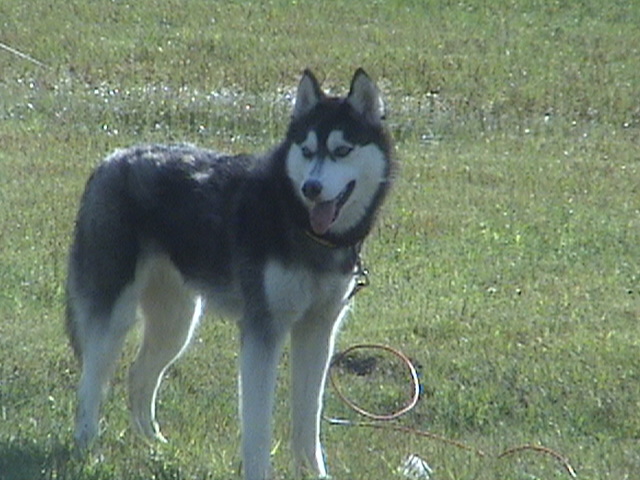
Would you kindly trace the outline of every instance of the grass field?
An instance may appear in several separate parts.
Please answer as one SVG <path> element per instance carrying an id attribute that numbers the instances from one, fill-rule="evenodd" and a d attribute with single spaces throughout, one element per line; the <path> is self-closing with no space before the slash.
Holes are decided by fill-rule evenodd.
<path id="1" fill-rule="evenodd" d="M 104 431 L 94 456 L 83 462 L 70 456 L 77 368 L 63 332 L 65 257 L 79 196 L 91 168 L 111 149 L 135 142 L 185 140 L 232 152 L 268 150 L 284 133 L 294 89 L 303 67 L 312 67 L 327 88 L 341 94 L 355 68 L 362 65 L 378 82 L 386 96 L 389 122 L 402 166 L 391 199 L 365 253 L 372 284 L 358 298 L 338 344 L 341 349 L 360 342 L 386 343 L 402 350 L 420 366 L 424 391 L 419 405 L 398 423 L 464 443 L 473 451 L 403 431 L 324 425 L 323 438 L 334 479 L 404 479 L 400 467 L 409 454 L 419 454 L 433 469 L 432 479 L 570 479 L 560 460 L 528 449 L 498 459 L 500 453 L 523 444 L 547 446 L 566 457 L 581 479 L 635 479 L 640 469 L 640 2 L 479 0 L 434 2 L 413 0 L 316 2 L 308 0 L 234 1 L 48 1 L 3 0 L 0 4 L 0 41 L 46 66 L 0 48 L 0 480 L 59 479 L 226 479 L 238 477 L 238 426 L 236 411 L 236 326 L 210 317 L 200 328 L 194 345 L 169 373 L 160 391 L 159 416 L 169 445 L 143 444 L 129 429 L 123 380 L 127 369 L 120 368 L 105 410 Z M 390 367 L 362 379 L 340 378 L 350 396 L 379 411 L 394 409 L 406 388 Z M 287 376 L 282 374 L 276 411 L 274 458 L 278 479 L 289 479 Z M 357 419 L 328 388 L 326 415 Z M 124 355 L 129 361 L 135 349 L 132 341 Z"/>

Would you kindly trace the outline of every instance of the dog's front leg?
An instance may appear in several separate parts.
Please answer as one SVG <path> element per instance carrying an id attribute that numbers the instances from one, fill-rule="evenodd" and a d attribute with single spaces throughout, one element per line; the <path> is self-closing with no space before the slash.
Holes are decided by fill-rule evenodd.
<path id="1" fill-rule="evenodd" d="M 327 475 L 320 439 L 320 427 L 324 389 L 329 365 L 333 350 L 335 333 L 346 310 L 334 310 L 330 308 L 311 316 L 293 327 L 291 334 L 292 401 L 292 446 L 298 475 L 310 474 L 326 479 Z"/>
<path id="2" fill-rule="evenodd" d="M 242 430 L 242 456 L 244 475 L 245 480 L 265 480 L 270 478 L 270 460 L 272 425 L 271 418 L 273 406 L 278 363 L 283 343 L 283 335 L 265 332 L 251 323 L 247 322 L 241 328 L 240 389 L 240 411 Z"/>

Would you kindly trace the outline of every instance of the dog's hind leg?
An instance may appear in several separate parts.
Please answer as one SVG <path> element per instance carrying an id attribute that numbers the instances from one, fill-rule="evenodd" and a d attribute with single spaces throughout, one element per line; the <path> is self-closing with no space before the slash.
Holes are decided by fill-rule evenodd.
<path id="1" fill-rule="evenodd" d="M 146 282 L 141 295 L 141 303 L 144 320 L 143 340 L 136 359 L 130 370 L 130 405 L 134 428 L 145 437 L 165 441 L 159 429 L 155 414 L 155 406 L 157 391 L 163 375 L 166 370 L 184 351 L 192 336 L 204 306 L 202 299 L 185 286 L 182 276 L 167 257 L 157 257 L 149 262 L 144 273 Z"/>
<path id="2" fill-rule="evenodd" d="M 118 360 L 126 334 L 135 322 L 137 303 L 137 296 L 134 286 L 129 286 L 123 290 L 113 307 L 111 313 L 104 318 L 97 316 L 91 316 L 85 311 L 76 311 L 74 320 L 78 334 L 76 340 L 79 355 L 81 359 L 82 371 L 78 391 L 78 406 L 76 414 L 75 440 L 77 448 L 82 452 L 88 448 L 98 433 L 101 404 L 106 394 Z"/>

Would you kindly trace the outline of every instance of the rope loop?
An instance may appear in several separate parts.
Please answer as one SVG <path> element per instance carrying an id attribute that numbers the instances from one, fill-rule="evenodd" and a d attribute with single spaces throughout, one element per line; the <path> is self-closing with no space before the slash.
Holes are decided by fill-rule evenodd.
<path id="1" fill-rule="evenodd" d="M 334 390 L 340 399 L 350 408 L 364 417 L 375 420 L 386 421 L 393 420 L 407 413 L 413 409 L 420 399 L 421 387 L 418 373 L 412 361 L 403 353 L 397 349 L 386 345 L 378 344 L 358 344 L 350 347 L 334 356 L 330 365 L 329 374 L 329 379 Z M 377 414 L 369 411 L 361 407 L 344 395 L 334 378 L 333 369 L 337 364 L 349 354 L 357 350 L 363 350 L 366 349 L 373 349 L 382 350 L 392 354 L 401 360 L 406 367 L 410 378 L 412 391 L 410 400 L 398 410 L 384 414 Z"/>

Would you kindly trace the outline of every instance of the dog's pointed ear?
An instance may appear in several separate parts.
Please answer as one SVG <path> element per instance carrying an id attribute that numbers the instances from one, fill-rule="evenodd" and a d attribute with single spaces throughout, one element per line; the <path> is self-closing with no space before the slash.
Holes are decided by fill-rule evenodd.
<path id="1" fill-rule="evenodd" d="M 319 102 L 325 96 L 321 89 L 317 80 L 313 74 L 309 69 L 305 69 L 305 70 L 298 86 L 292 117 L 295 118 L 299 118 L 310 112 Z"/>
<path id="2" fill-rule="evenodd" d="M 379 91 L 375 84 L 361 67 L 355 73 L 352 80 L 350 90 L 347 99 L 348 103 L 359 113 L 373 123 L 380 123 L 384 118 L 384 104 Z"/>

